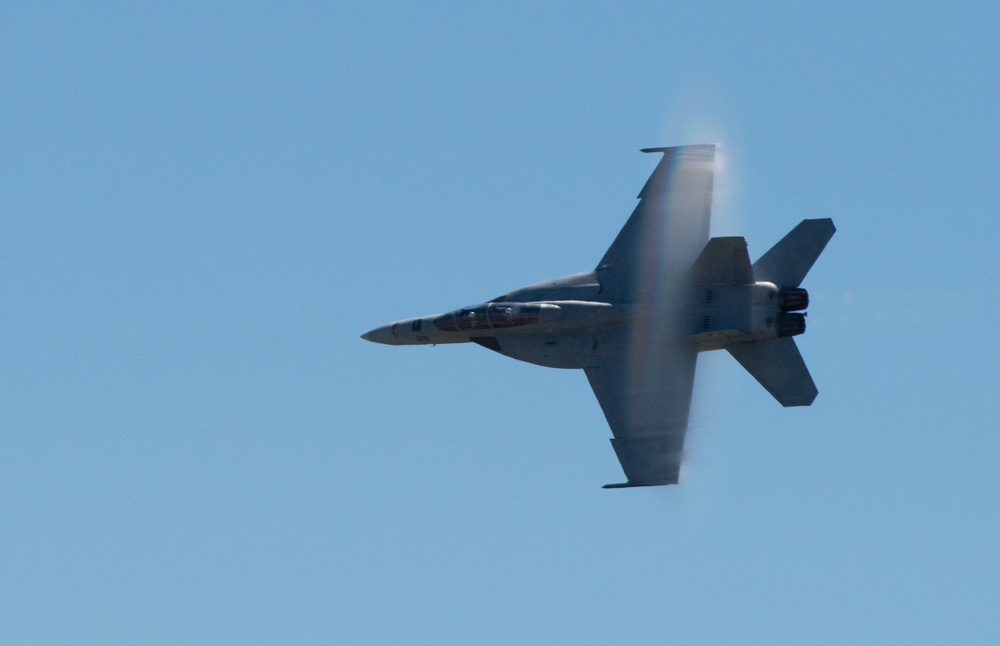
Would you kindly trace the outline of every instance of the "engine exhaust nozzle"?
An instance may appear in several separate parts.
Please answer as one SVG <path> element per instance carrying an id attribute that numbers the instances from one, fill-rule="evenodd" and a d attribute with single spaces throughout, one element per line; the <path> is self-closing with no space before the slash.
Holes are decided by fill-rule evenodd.
<path id="1" fill-rule="evenodd" d="M 809 304 L 809 298 L 808 293 L 805 289 L 797 288 L 783 288 L 779 293 L 779 309 L 784 312 L 791 312 L 805 310 Z"/>
<path id="2" fill-rule="evenodd" d="M 789 337 L 803 334 L 806 328 L 805 321 L 805 315 L 801 313 L 783 313 L 776 319 L 777 337 Z"/>

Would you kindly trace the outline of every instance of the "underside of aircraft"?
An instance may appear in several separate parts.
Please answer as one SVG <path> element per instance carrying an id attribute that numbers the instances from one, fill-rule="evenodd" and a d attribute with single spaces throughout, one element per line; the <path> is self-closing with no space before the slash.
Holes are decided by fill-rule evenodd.
<path id="1" fill-rule="evenodd" d="M 628 481 L 607 488 L 677 484 L 679 477 L 698 352 L 725 349 L 783 406 L 809 406 L 818 392 L 792 337 L 804 333 L 808 293 L 799 286 L 836 230 L 831 219 L 805 219 L 753 264 L 744 237 L 709 237 L 716 147 L 710 144 L 644 149 L 663 156 L 639 194 L 639 204 L 594 270 L 520 288 L 481 304 L 443 314 L 398 321 L 366 332 L 361 338 L 394 346 L 472 342 L 509 357 L 548 367 L 584 370 L 613 434 L 611 442 Z"/>

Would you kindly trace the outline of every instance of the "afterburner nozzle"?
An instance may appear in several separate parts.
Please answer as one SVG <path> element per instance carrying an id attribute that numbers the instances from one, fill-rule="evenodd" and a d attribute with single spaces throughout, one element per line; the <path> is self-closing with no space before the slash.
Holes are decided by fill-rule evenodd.
<path id="1" fill-rule="evenodd" d="M 804 310 L 808 308 L 809 302 L 808 292 L 804 289 L 798 288 L 783 288 L 779 293 L 779 310 L 786 312 L 791 312 Z"/>

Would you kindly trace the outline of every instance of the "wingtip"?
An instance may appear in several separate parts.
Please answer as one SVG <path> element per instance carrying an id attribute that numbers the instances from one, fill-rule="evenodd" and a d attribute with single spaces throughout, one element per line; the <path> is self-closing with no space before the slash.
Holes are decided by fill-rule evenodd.
<path id="1" fill-rule="evenodd" d="M 718 143 L 707 143 L 705 144 L 692 144 L 664 147 L 652 147 L 640 149 L 640 152 L 645 153 L 657 153 L 655 152 L 665 153 L 675 149 L 690 148 L 710 148 L 714 150 Z"/>
<path id="2" fill-rule="evenodd" d="M 608 484 L 602 486 L 603 489 L 633 488 L 638 487 L 663 486 L 668 485 L 677 484 L 677 480 L 668 480 L 664 481 L 640 482 L 631 482 Z"/>

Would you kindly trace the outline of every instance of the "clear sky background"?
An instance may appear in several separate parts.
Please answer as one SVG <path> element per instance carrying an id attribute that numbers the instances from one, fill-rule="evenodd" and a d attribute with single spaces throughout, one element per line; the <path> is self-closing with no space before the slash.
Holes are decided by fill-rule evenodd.
<path id="1" fill-rule="evenodd" d="M 670 3 L 281 3 L 5 3 L 0 12 L 0 642 L 11 644 L 356 643 L 445 644 L 996 643 L 1000 638 L 1000 408 L 998 368 L 1000 11 L 995 3 L 747 3 L 698 1 Z M 803 218 L 833 217 L 838 232 L 804 284 L 813 296 L 808 332 L 798 342 L 821 392 L 812 408 L 784 410 L 725 353 L 702 354 L 681 485 L 607 492 L 600 485 L 623 480 L 605 420 L 582 372 L 539 368 L 471 346 L 395 348 L 365 343 L 358 334 L 391 320 L 446 311 L 546 278 L 592 269 L 626 219 L 656 159 L 640 147 L 721 141 L 725 163 L 717 182 L 713 235 L 745 235 L 754 259 Z"/>

